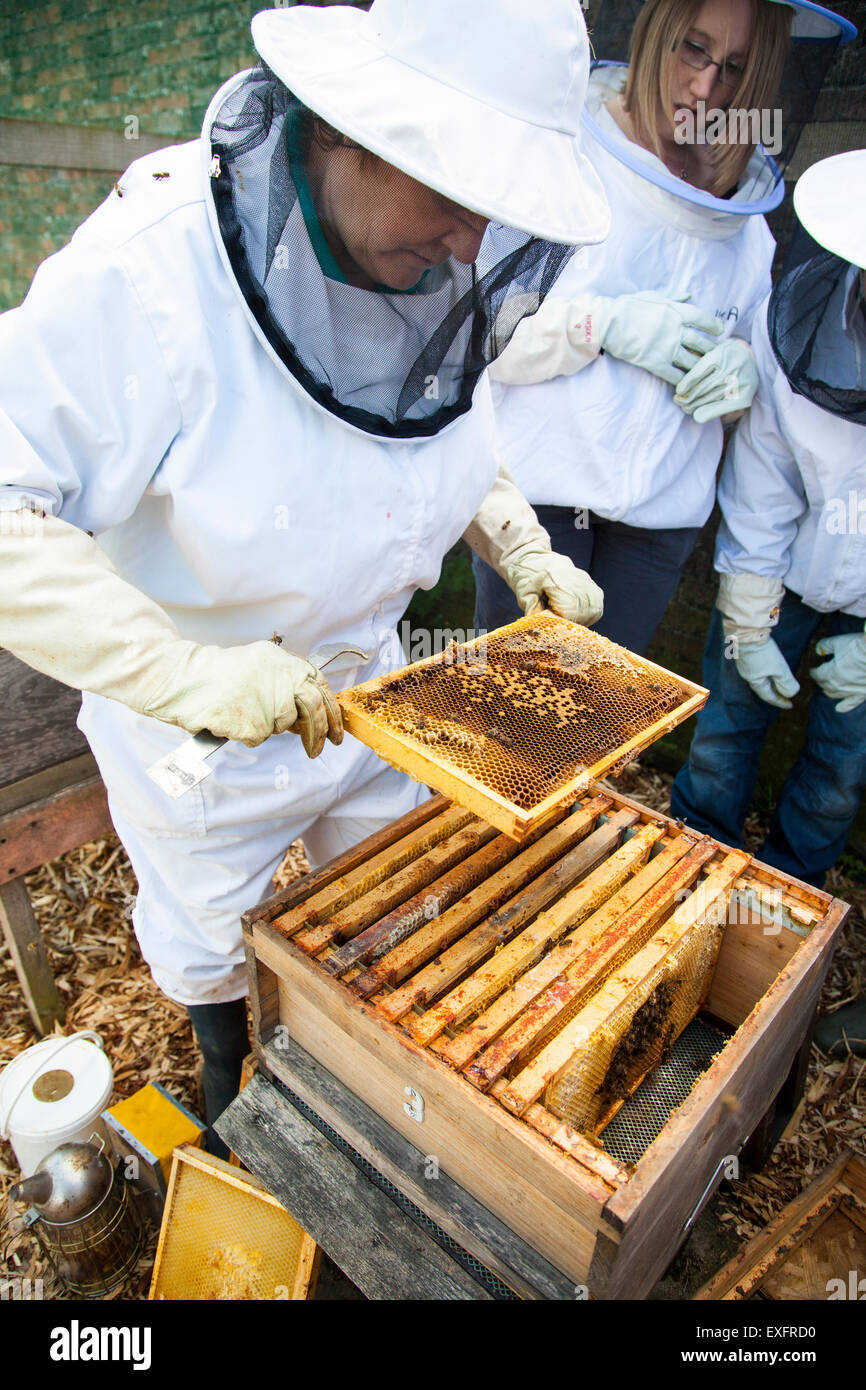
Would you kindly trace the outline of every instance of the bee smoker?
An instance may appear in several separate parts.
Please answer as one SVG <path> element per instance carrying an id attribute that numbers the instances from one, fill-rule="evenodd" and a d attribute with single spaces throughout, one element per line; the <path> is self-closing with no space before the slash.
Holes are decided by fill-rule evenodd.
<path id="1" fill-rule="evenodd" d="M 9 1194 L 14 1201 L 29 1204 L 33 1232 L 58 1278 L 72 1293 L 87 1297 L 102 1297 L 122 1282 L 138 1261 L 145 1234 L 135 1204 L 131 1201 L 120 1163 L 114 1169 L 103 1150 L 88 1142 L 63 1143 L 40 1161 L 34 1173 L 14 1186 Z"/>

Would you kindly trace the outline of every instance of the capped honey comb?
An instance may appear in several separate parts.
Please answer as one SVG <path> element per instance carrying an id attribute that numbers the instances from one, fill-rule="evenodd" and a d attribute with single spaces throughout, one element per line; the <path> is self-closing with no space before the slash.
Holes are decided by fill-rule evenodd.
<path id="1" fill-rule="evenodd" d="M 518 839 L 581 793 L 596 778 L 622 769 L 638 752 L 701 707 L 709 693 L 579 625 L 544 611 L 461 646 L 455 643 L 443 653 L 340 694 L 345 728 L 398 768 L 446 794 L 504 832 Z"/>

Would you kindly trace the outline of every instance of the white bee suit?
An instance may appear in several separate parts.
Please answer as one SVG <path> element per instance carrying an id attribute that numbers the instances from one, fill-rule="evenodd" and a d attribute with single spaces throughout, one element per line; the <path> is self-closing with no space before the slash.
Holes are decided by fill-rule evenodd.
<path id="1" fill-rule="evenodd" d="M 555 367 L 564 374 L 526 386 L 496 382 L 498 362 L 492 368 L 499 448 L 520 489 L 533 504 L 585 508 L 607 519 L 646 529 L 702 526 L 712 510 L 716 472 L 724 433 L 719 419 L 698 424 L 674 402 L 672 387 L 652 374 L 588 343 L 585 351 L 575 346 L 570 363 Z M 605 242 L 580 249 L 564 269 L 544 310 L 551 313 L 553 302 L 628 295 L 652 290 L 670 297 L 691 295 L 691 303 L 721 320 L 723 337 L 748 338 L 754 312 L 769 290 L 774 242 L 762 215 L 739 213 L 736 194 L 723 212 L 678 198 L 614 156 L 597 138 L 595 130 L 620 147 L 626 141 L 604 105 L 625 83 L 625 68 L 604 66 L 593 71 L 587 103 L 595 128 L 582 130 L 583 146 L 603 184 L 611 210 L 612 230 Z M 654 155 L 629 143 L 629 155 L 636 166 L 664 170 Z M 532 319 L 520 326 L 524 341 L 531 339 Z M 758 167 L 765 157 L 758 154 L 751 162 Z M 765 182 L 773 186 L 768 163 Z"/>
<path id="2" fill-rule="evenodd" d="M 0 318 L 0 501 L 6 510 L 31 503 L 95 536 L 123 578 L 163 607 L 184 638 L 227 646 L 280 636 L 291 651 L 308 654 L 323 643 L 346 642 L 374 654 L 369 666 L 327 670 L 329 683 L 337 690 L 400 663 L 393 635 L 414 590 L 435 584 L 443 556 L 473 519 L 497 474 L 489 386 L 482 376 L 471 411 L 431 439 L 382 440 L 335 419 L 306 395 L 261 335 L 225 260 L 207 198 L 206 141 L 197 141 L 138 160 L 66 248 L 41 265 L 25 304 Z M 311 762 L 296 736 L 274 736 L 254 750 L 232 742 L 213 757 L 213 774 L 174 803 L 146 778 L 145 769 L 184 740 L 183 732 L 102 697 L 85 693 L 80 720 L 108 788 L 111 815 L 134 864 L 140 891 L 134 919 L 142 950 L 162 990 L 183 1004 L 215 1003 L 239 997 L 247 990 L 238 916 L 263 896 L 286 845 L 303 833 L 312 858 L 321 861 L 417 804 L 427 791 L 397 774 L 350 737 Z"/>
<path id="3" fill-rule="evenodd" d="M 762 384 L 747 418 L 740 424 L 718 486 L 723 520 L 717 536 L 715 566 L 723 574 L 747 573 L 780 580 L 810 607 L 820 612 L 840 611 L 866 618 L 866 431 L 861 423 L 834 414 L 793 391 L 768 339 L 766 303 L 756 317 L 751 340 Z M 841 339 L 842 305 L 837 306 Z M 856 291 L 855 271 L 851 271 L 852 286 Z"/>

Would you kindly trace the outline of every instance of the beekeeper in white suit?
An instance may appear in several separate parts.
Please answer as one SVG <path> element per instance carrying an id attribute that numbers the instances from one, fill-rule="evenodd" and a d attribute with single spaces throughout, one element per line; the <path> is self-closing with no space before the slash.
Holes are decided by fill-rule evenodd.
<path id="1" fill-rule="evenodd" d="M 719 492 L 722 521 L 715 550 L 720 586 L 704 656 L 704 678 L 712 694 L 699 720 L 688 763 L 674 782 L 672 812 L 729 843 L 740 844 L 766 734 L 800 689 L 795 672 L 819 628 L 812 691 L 803 746 L 780 792 L 760 859 L 819 887 L 844 848 L 866 784 L 866 270 L 866 150 L 821 160 L 799 178 L 793 199 L 799 219 L 821 250 L 783 276 L 756 318 L 752 339 L 761 383 L 748 419 L 740 425 L 723 470 Z M 861 998 L 821 1022 L 815 1035 L 826 1049 L 842 1042 L 843 1031 L 854 1049 L 866 1054 L 866 998 Z"/>
<path id="2" fill-rule="evenodd" d="M 263 897 L 286 846 L 299 835 L 318 864 L 409 809 L 427 794 L 342 733 L 339 706 L 309 657 L 323 644 L 354 644 L 373 658 L 328 675 L 336 689 L 371 677 L 397 660 L 390 637 L 415 589 L 435 584 L 445 552 L 466 530 L 530 606 L 543 598 L 560 613 L 590 621 L 602 610 L 598 588 L 552 549 L 527 503 L 497 470 L 486 367 L 520 317 L 505 301 L 534 310 L 574 244 L 603 238 L 610 224 L 604 195 L 575 141 L 589 64 L 585 24 L 574 0 L 546 0 L 540 10 L 517 0 L 377 0 L 368 14 L 350 7 L 275 9 L 255 16 L 252 28 L 262 67 L 229 80 L 210 104 L 201 139 L 137 161 L 63 251 L 44 262 L 23 305 L 0 318 L 0 436 L 2 608 L 0 642 L 31 665 L 85 692 L 80 719 L 107 786 L 112 817 L 139 879 L 134 927 L 158 985 L 189 1009 L 202 1049 L 209 1120 L 232 1098 L 246 1041 L 240 913 Z M 144 771 L 181 742 L 178 729 L 228 736 L 209 778 L 172 803 Z"/>
<path id="3" fill-rule="evenodd" d="M 781 171 L 794 146 L 807 93 L 799 90 L 794 111 L 776 97 L 788 50 L 805 46 L 809 63 L 791 65 L 797 74 L 816 73 L 816 54 L 831 56 L 851 26 L 817 6 L 755 0 L 604 0 L 593 36 L 593 49 L 612 59 L 593 64 L 582 122 L 582 145 L 604 185 L 613 216 L 607 240 L 577 253 L 538 313 L 524 321 L 491 369 L 500 445 L 505 462 L 560 550 L 589 572 L 605 593 L 605 610 L 597 631 L 639 653 L 646 650 L 713 504 L 725 422 L 749 407 L 758 380 L 748 339 L 754 314 L 770 289 L 774 243 L 763 215 L 782 201 Z M 497 574 L 476 557 L 476 626 L 494 628 L 518 615 L 513 595 Z M 756 134 L 779 122 L 779 103 L 785 144 L 771 160 Z M 612 60 L 636 10 L 627 63 Z"/>

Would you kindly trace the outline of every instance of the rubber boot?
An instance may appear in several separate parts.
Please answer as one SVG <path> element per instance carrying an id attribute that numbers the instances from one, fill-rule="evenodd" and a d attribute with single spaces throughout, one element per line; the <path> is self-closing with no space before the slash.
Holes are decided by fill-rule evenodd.
<path id="1" fill-rule="evenodd" d="M 250 1050 L 245 999 L 209 1005 L 188 1006 L 188 1013 L 203 1057 L 202 1086 L 204 1094 L 207 1128 L 207 1149 L 212 1154 L 225 1160 L 229 1157 L 229 1149 L 213 1128 L 214 1123 L 238 1093 L 243 1061 Z"/>
<path id="2" fill-rule="evenodd" d="M 847 1005 L 820 1020 L 814 1030 L 814 1040 L 822 1051 L 833 1056 L 844 1055 L 848 1048 L 857 1056 L 866 1056 L 866 995 L 862 995 Z"/>

